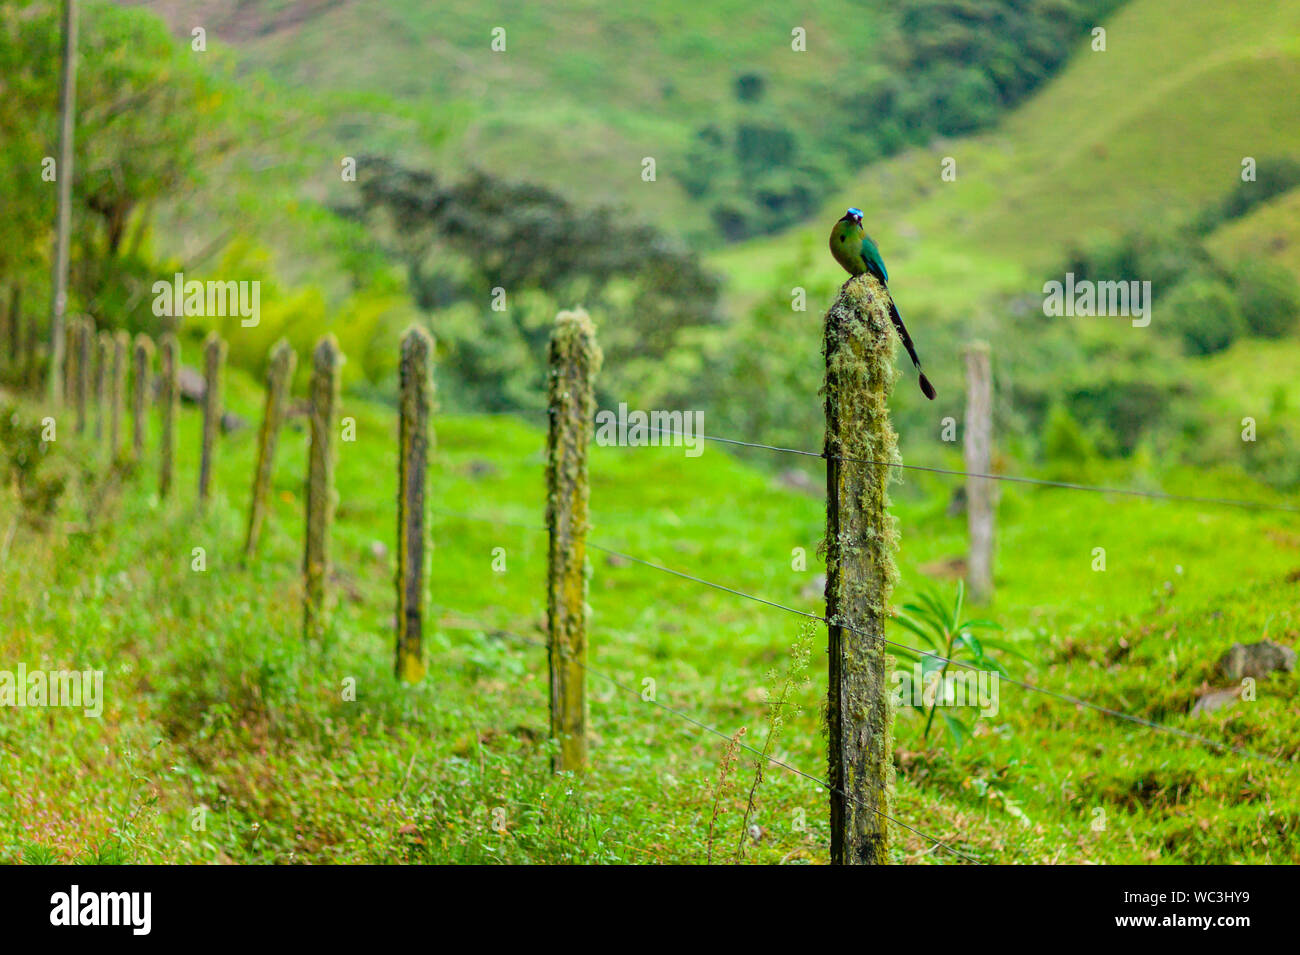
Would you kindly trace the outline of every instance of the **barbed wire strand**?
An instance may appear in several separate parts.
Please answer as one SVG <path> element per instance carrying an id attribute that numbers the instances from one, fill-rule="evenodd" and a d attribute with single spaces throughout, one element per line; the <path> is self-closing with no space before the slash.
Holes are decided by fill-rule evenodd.
<path id="1" fill-rule="evenodd" d="M 976 859 L 954 848 L 943 841 L 863 802 L 855 796 L 833 787 L 830 783 L 770 755 L 684 712 L 653 698 L 646 701 L 638 690 L 605 673 L 574 660 L 586 672 L 644 700 L 698 728 L 712 734 L 796 775 L 818 784 L 830 792 L 852 801 L 900 827 L 925 839 L 955 856 L 973 864 L 982 864 Z M 488 625 L 461 611 L 431 603 L 431 608 L 456 615 L 482 629 L 485 634 L 509 637 L 542 649 L 549 649 L 547 643 L 507 629 Z"/>
<path id="2" fill-rule="evenodd" d="M 1022 476 L 960 471 L 961 470 L 831 455 L 821 452 L 770 445 L 711 435 L 692 435 L 674 430 L 648 426 L 649 430 L 689 438 L 694 437 L 713 442 L 848 463 L 881 466 L 952 476 L 959 476 L 1073 490 L 1165 500 L 1183 503 L 1196 503 L 1292 513 L 1300 513 L 1300 506 L 1236 499 L 1174 494 L 1162 492 L 1108 487 Z"/>
<path id="3" fill-rule="evenodd" d="M 1295 763 L 1264 754 L 1109 707 L 1066 693 L 1056 691 L 1000 674 L 999 679 L 1023 689 L 1152 729 L 1187 739 L 1221 751 L 1291 769 L 1295 769 Z M 755 595 L 588 541 L 586 545 L 597 551 L 764 605 L 856 633 L 870 636 L 866 630 L 846 624 L 837 623 L 826 617 Z M 481 516 L 433 509 L 433 513 L 449 517 L 519 528 L 546 533 L 546 527 L 494 519 Z M 930 657 L 946 664 L 979 672 L 978 666 L 884 638 L 884 643 L 902 650 Z"/>

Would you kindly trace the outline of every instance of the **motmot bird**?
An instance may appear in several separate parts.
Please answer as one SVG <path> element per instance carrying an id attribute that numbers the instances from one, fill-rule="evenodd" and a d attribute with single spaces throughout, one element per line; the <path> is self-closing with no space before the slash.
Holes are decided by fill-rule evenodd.
<path id="1" fill-rule="evenodd" d="M 932 401 L 936 396 L 935 390 L 921 369 L 921 364 L 914 346 L 888 289 L 888 274 L 876 243 L 866 234 L 862 224 L 863 214 L 859 208 L 849 208 L 843 217 L 837 221 L 830 235 L 830 249 L 837 262 L 853 276 L 869 273 L 878 279 L 884 288 L 888 301 L 891 320 L 900 337 L 905 348 L 919 374 L 919 385 L 924 395 Z"/>

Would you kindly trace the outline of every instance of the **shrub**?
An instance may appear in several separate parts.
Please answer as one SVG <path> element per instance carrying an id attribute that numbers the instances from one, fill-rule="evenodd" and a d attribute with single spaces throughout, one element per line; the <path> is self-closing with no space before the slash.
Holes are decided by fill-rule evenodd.
<path id="1" fill-rule="evenodd" d="M 1264 261 L 1244 260 L 1233 269 L 1231 279 L 1245 324 L 1251 334 L 1269 338 L 1281 338 L 1296 328 L 1297 317 L 1300 313 L 1300 283 L 1288 269 L 1274 263 Z"/>
<path id="2" fill-rule="evenodd" d="M 1245 331 L 1245 325 L 1237 300 L 1232 291 L 1224 282 L 1215 279 L 1191 278 L 1181 283 L 1169 293 L 1161 304 L 1164 315 L 1164 323 L 1180 337 L 1185 351 L 1193 355 L 1209 355 L 1225 350 Z"/>

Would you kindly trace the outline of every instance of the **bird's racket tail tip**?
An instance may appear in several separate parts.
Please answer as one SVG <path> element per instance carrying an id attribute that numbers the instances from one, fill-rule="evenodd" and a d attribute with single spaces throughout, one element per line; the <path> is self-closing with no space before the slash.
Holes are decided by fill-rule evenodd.
<path id="1" fill-rule="evenodd" d="M 932 400 L 936 399 L 936 391 L 924 373 L 919 373 L 919 380 L 920 388 L 927 399 Z"/>

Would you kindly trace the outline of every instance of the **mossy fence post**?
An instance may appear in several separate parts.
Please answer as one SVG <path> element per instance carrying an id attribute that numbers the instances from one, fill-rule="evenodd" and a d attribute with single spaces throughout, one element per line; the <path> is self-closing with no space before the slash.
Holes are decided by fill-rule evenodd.
<path id="1" fill-rule="evenodd" d="M 422 646 L 424 600 L 425 540 L 425 505 L 427 466 L 432 440 L 429 420 L 433 401 L 432 357 L 434 348 L 431 336 L 423 328 L 413 327 L 406 332 L 401 344 L 400 374 L 399 469 L 396 590 L 398 603 L 395 672 L 398 680 L 418 682 L 425 674 Z"/>
<path id="2" fill-rule="evenodd" d="M 965 351 L 967 382 L 967 401 L 965 421 L 964 448 L 966 470 L 971 474 L 990 474 L 992 465 L 992 389 L 990 349 L 986 342 L 974 342 Z M 978 602 L 987 602 L 994 594 L 993 561 L 997 486 L 993 479 L 969 476 L 966 487 L 969 545 L 967 565 L 967 585 L 971 598 Z"/>
<path id="3" fill-rule="evenodd" d="M 133 423 L 132 459 L 138 461 L 143 457 L 147 426 L 147 413 L 149 396 L 152 386 L 151 376 L 154 347 L 152 340 L 146 334 L 140 333 L 135 338 L 133 354 L 133 366 L 131 398 L 131 407 Z"/>
<path id="4" fill-rule="evenodd" d="M 213 331 L 206 336 L 203 349 L 205 382 L 199 475 L 198 500 L 201 507 L 207 503 L 211 489 L 213 461 L 222 410 L 222 375 L 226 353 L 226 343 Z"/>
<path id="5" fill-rule="evenodd" d="M 69 409 L 75 409 L 78 383 L 78 346 L 80 335 L 80 318 L 72 317 L 65 324 L 64 330 L 65 344 L 63 352 L 63 404 Z"/>
<path id="6" fill-rule="evenodd" d="M 160 341 L 160 392 L 159 396 L 161 416 L 159 465 L 159 497 L 164 500 L 169 494 L 173 479 L 173 471 L 176 442 L 176 421 L 179 403 L 179 374 L 180 354 L 179 343 L 174 333 L 168 332 L 163 335 Z"/>
<path id="7" fill-rule="evenodd" d="M 888 508 L 889 464 L 899 462 L 896 437 L 889 419 L 887 401 L 894 379 L 892 330 L 886 291 L 873 276 L 863 275 L 848 281 L 826 315 L 823 348 L 825 360 L 825 454 L 827 459 L 826 596 L 829 659 L 828 732 L 831 799 L 831 860 L 833 864 L 887 864 L 890 838 L 884 813 L 889 815 L 893 777 L 891 750 L 893 714 L 889 689 L 885 629 L 888 600 L 895 578 L 896 524 Z"/>
<path id="8" fill-rule="evenodd" d="M 313 370 L 310 387 L 310 441 L 306 495 L 306 526 L 303 567 L 304 581 L 304 636 L 311 641 L 324 638 L 327 626 L 330 563 L 329 548 L 334 509 L 334 435 L 339 389 L 339 374 L 342 358 L 334 335 L 328 335 L 317 344 L 313 354 Z"/>
<path id="9" fill-rule="evenodd" d="M 244 553 L 245 562 L 254 556 L 267 510 L 275 457 L 280 432 L 284 420 L 290 384 L 296 367 L 297 354 L 287 340 L 280 338 L 270 353 L 266 375 L 266 395 L 264 413 L 258 441 L 258 455 L 252 490 Z"/>
<path id="10" fill-rule="evenodd" d="M 122 420 L 124 415 L 126 400 L 127 356 L 130 343 L 129 334 L 124 330 L 119 330 L 112 335 L 112 360 L 110 390 L 110 456 L 115 461 L 120 458 L 122 450 Z"/>
<path id="11" fill-rule="evenodd" d="M 13 368 L 15 357 L 15 347 L 13 341 L 13 333 L 15 314 L 12 303 L 12 288 L 10 303 L 4 307 L 3 314 L 0 314 L 0 369 L 9 370 Z"/>
<path id="12" fill-rule="evenodd" d="M 94 393 L 95 415 L 94 436 L 96 443 L 102 443 L 107 437 L 106 419 L 108 410 L 108 378 L 112 360 L 113 344 L 112 335 L 107 331 L 99 331 L 96 336 L 94 375 Z"/>
<path id="13" fill-rule="evenodd" d="M 425 505 L 427 464 L 432 442 L 429 420 L 434 389 L 431 364 L 434 341 L 423 328 L 413 327 L 406 332 L 401 344 L 400 374 L 399 469 L 397 546 L 397 627 L 395 672 L 398 679 L 408 682 L 418 682 L 425 674 L 422 645 L 425 578 Z"/>
<path id="14" fill-rule="evenodd" d="M 77 347 L 76 424 L 77 434 L 85 434 L 87 421 L 87 404 L 90 398 L 91 378 L 91 368 L 93 349 L 93 322 L 84 316 L 77 324 Z"/>
<path id="15" fill-rule="evenodd" d="M 549 537 L 547 594 L 551 735 L 560 742 L 553 767 L 556 772 L 582 770 L 587 756 L 585 691 L 587 576 L 586 540 L 589 527 L 588 454 L 595 410 L 594 382 L 602 361 L 593 326 L 585 310 L 560 311 L 549 343 L 548 404 L 550 417 L 547 446 L 547 522 Z"/>

